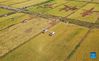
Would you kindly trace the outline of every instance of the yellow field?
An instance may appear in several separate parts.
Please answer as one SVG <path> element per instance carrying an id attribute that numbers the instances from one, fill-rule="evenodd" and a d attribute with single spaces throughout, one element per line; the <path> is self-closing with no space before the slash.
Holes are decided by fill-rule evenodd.
<path id="1" fill-rule="evenodd" d="M 99 23 L 99 7 L 98 0 L 0 0 L 0 42 L 0 61 L 99 61 L 99 50 L 98 46 L 99 46 Z M 97 58 L 95 59 L 91 59 L 89 55 L 90 55 L 90 52 L 96 52 L 97 54 Z M 42 32 L 45 31 L 44 33 Z M 55 31 L 55 34 L 52 33 L 54 33 Z"/>
<path id="2" fill-rule="evenodd" d="M 98 57 L 99 59 L 99 53 L 98 55 L 99 51 L 99 46 L 98 48 L 99 44 L 99 40 L 98 42 L 99 38 L 99 35 L 96 34 L 99 34 L 99 29 L 93 29 L 91 32 L 81 45 L 80 47 L 76 52 L 70 59 L 70 60 L 67 61 L 99 61 Z M 97 54 L 97 58 L 95 59 L 90 59 L 90 55 L 89 57 L 90 53 L 91 52 L 96 52 Z"/>
<path id="3" fill-rule="evenodd" d="M 15 13 L 17 14 L 8 15 L 10 16 L 1 17 L 0 20 L 0 30 L 1 30 L 10 26 L 14 24 L 14 25 L 19 23 L 25 20 L 25 19 L 29 19 L 31 16 L 27 14 L 21 13 Z"/>
<path id="4" fill-rule="evenodd" d="M 93 2 L 99 3 L 99 0 L 93 0 Z"/>
<path id="5" fill-rule="evenodd" d="M 3 5 L 9 5 L 22 2 L 27 1 L 25 0 L 11 0 L 1 3 Z"/>
<path id="6" fill-rule="evenodd" d="M 68 1 L 68 2 L 53 9 L 48 11 L 47 14 L 49 14 L 57 16 L 66 17 L 76 11 L 82 7 L 82 6 L 86 4 L 86 2 L 78 2 L 72 1 Z M 78 9 L 76 10 L 71 11 L 73 10 L 66 11 L 64 10 L 61 11 L 59 10 L 65 6 L 63 5 L 67 5 L 71 7 L 77 7 Z"/>
<path id="7" fill-rule="evenodd" d="M 32 6 L 32 7 L 27 8 L 27 10 L 29 10 L 30 12 L 33 12 L 33 13 L 36 12 L 36 13 L 42 13 L 42 14 L 50 14 L 50 15 L 54 15 L 55 16 L 65 17 L 73 13 L 82 7 L 84 5 L 86 4 L 86 2 L 65 1 L 63 0 L 61 1 L 61 4 L 60 1 L 55 1 L 50 3 L 56 3 L 53 5 L 54 8 L 52 9 L 51 8 L 42 8 L 42 7 L 39 7 L 37 6 L 35 7 L 35 6 Z M 69 10 L 69 11 L 62 10 L 61 12 L 60 9 L 62 9 L 64 7 L 64 5 L 67 5 L 71 7 L 77 7 L 78 9 L 75 10 Z M 37 8 L 38 7 L 38 8 Z"/>
<path id="8" fill-rule="evenodd" d="M 8 14 L 9 13 L 14 12 L 12 11 L 0 8 L 0 15 Z"/>
<path id="9" fill-rule="evenodd" d="M 99 0 L 79 0 L 80 1 L 90 2 L 94 3 L 92 2 L 99 3 Z M 77 1 L 78 1 L 78 0 L 74 0 Z"/>
<path id="10" fill-rule="evenodd" d="M 9 7 L 17 8 L 21 8 L 33 5 L 38 4 L 38 3 L 46 1 L 47 0 L 38 0 L 40 1 L 36 0 L 32 0 L 19 4 L 12 5 Z"/>
<path id="11" fill-rule="evenodd" d="M 2 31 L 0 31 L 0 53 L 1 51 L 0 56 L 1 56 L 8 52 L 8 51 L 12 50 L 21 44 L 28 40 L 35 35 L 42 31 L 43 28 L 47 26 L 45 25 L 47 25 L 49 21 L 45 20 L 47 19 L 39 18 L 34 18 L 30 20 L 29 20 L 25 23 L 21 23 L 14 25 L 14 26 Z"/>
<path id="12" fill-rule="evenodd" d="M 9 60 L 17 61 L 30 61 L 28 60 L 37 61 L 64 61 L 65 59 L 73 49 L 74 48 L 77 43 L 78 45 L 78 43 L 85 34 L 86 33 L 88 29 L 86 28 L 85 28 L 71 24 L 67 25 L 64 23 L 60 23 L 56 25 L 49 30 L 50 31 L 54 31 L 57 33 L 53 36 L 49 36 L 49 34 L 47 33 L 38 35 L 38 36 L 32 39 L 28 42 L 22 46 L 18 48 L 14 51 L 9 54 L 5 57 L 1 58 L 1 61 L 11 61 Z M 26 59 L 24 60 L 24 58 L 28 58 Z M 21 56 L 21 60 L 20 58 Z M 13 57 L 15 58 L 12 58 Z"/>
<path id="13" fill-rule="evenodd" d="M 82 14 L 83 12 L 92 8 L 94 7 L 96 8 L 92 11 L 99 11 L 99 4 L 94 4 L 90 3 L 88 4 L 84 7 L 77 11 L 73 14 L 68 17 L 69 18 L 79 20 L 88 22 L 95 23 L 95 22 L 99 16 L 98 17 L 99 13 L 98 12 L 94 12 L 91 14 L 84 17 L 82 17 Z"/>
<path id="14" fill-rule="evenodd" d="M 45 5 L 43 4 L 35 6 L 32 6 L 26 9 L 30 12 L 31 12 L 35 13 L 33 12 L 37 13 L 41 13 L 45 14 L 46 12 L 46 15 L 48 11 L 56 8 L 59 6 L 64 4 L 68 2 L 64 0 L 59 1 L 61 0 L 54 0 L 56 1 L 52 1 L 44 4 L 48 4 L 50 3 L 54 4 L 53 7 L 54 8 L 45 7 L 47 8 L 41 7 L 41 6 Z M 60 2 L 61 2 L 61 3 L 60 4 Z"/>
<path id="15" fill-rule="evenodd" d="M 8 0 L 0 0 L 0 2 L 3 2 Z"/>

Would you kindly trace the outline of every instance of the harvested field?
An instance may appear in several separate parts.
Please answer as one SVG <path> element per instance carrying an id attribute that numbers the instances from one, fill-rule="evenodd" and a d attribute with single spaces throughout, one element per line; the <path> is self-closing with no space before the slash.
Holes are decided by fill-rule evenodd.
<path id="1" fill-rule="evenodd" d="M 0 0 L 0 61 L 99 61 L 99 50 L 98 46 L 99 42 L 99 5 L 98 0 Z M 96 52 L 96 56 L 98 56 L 94 59 L 91 59 L 90 56 L 90 52 Z"/>

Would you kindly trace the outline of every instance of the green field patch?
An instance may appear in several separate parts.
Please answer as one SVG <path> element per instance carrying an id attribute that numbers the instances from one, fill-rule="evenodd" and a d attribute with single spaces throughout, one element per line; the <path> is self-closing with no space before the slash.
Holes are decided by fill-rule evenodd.
<path id="1" fill-rule="evenodd" d="M 22 21 L 29 18 L 29 15 L 27 14 L 19 13 L 15 13 L 17 14 L 8 15 L 10 16 L 1 17 L 0 20 L 0 30 L 1 30 L 8 27 L 12 25 L 14 25 L 21 22 Z"/>
<path id="2" fill-rule="evenodd" d="M 0 15 L 8 14 L 9 13 L 14 12 L 12 11 L 0 8 Z"/>

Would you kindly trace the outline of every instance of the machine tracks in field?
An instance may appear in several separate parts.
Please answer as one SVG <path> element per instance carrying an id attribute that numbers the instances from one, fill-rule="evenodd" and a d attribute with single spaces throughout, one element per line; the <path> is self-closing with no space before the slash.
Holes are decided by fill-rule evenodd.
<path id="1" fill-rule="evenodd" d="M 69 54 L 64 60 L 64 61 L 68 61 L 72 56 L 73 55 L 74 55 L 76 51 L 80 48 L 81 45 L 85 40 L 94 28 L 95 25 L 91 25 L 86 33 L 83 37 L 83 39 L 82 37 L 80 41 Z"/>
<path id="2" fill-rule="evenodd" d="M 5 55 L 0 56 L 0 58 L 6 57 L 5 56 L 18 48 L 27 43 L 33 39 L 43 33 L 41 32 L 44 30 L 42 30 L 40 31 L 32 37 L 22 43 L 16 47 L 4 54 Z M 60 22 L 61 21 L 58 21 L 54 20 L 57 22 L 53 23 L 53 20 L 52 22 L 53 24 L 48 23 L 50 24 L 47 25 L 51 25 L 44 28 L 49 29 L 51 28 Z M 10 27 L 14 26 L 16 24 L 9 26 Z"/>
<path id="3" fill-rule="evenodd" d="M 81 45 L 88 36 L 92 29 L 93 28 L 90 28 L 80 41 L 69 54 L 65 59 L 64 61 L 68 61 L 72 56 L 73 55 L 74 55 L 77 50 Z"/>
<path id="4" fill-rule="evenodd" d="M 32 37 L 28 40 L 19 45 L 6 53 L 2 56 L 0 56 L 0 58 L 6 57 L 5 56 L 18 48 L 28 42 L 32 40 L 30 39 L 32 39 L 39 35 L 40 34 L 42 33 L 40 31 L 39 33 Z"/>

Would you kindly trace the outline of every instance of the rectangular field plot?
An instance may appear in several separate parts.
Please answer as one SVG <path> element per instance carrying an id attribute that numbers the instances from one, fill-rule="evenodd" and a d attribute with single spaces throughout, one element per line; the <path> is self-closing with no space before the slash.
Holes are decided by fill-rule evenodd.
<path id="1" fill-rule="evenodd" d="M 99 51 L 99 46 L 98 48 L 99 44 L 99 35 L 96 34 L 99 34 L 99 29 L 93 29 L 88 35 L 85 39 L 84 41 L 79 48 L 70 59 L 70 60 L 67 61 L 99 61 L 99 58 L 98 60 L 99 57 L 99 53 L 98 55 Z M 90 52 L 96 52 L 96 57 L 97 55 L 96 59 L 91 59 L 90 56 Z"/>
<path id="2" fill-rule="evenodd" d="M 2 3 L 8 0 L 0 0 L 0 3 Z"/>
<path id="3" fill-rule="evenodd" d="M 6 14 L 13 12 L 13 11 L 8 10 L 0 8 L 0 16 Z"/>
<path id="4" fill-rule="evenodd" d="M 40 3 L 45 1 L 47 0 L 31 0 L 23 3 L 12 5 L 10 5 L 10 7 L 17 8 L 22 8 L 26 7 Z"/>
<path id="5" fill-rule="evenodd" d="M 29 61 L 31 58 L 31 61 L 64 61 L 65 59 L 68 55 L 73 49 L 75 46 L 81 39 L 86 33 L 88 29 L 75 25 L 71 24 L 66 25 L 68 24 L 62 23 L 61 22 L 57 24 L 53 27 L 48 30 L 50 31 L 54 31 L 55 33 L 55 35 L 51 36 L 50 37 L 49 32 L 43 33 L 42 33 L 36 37 L 31 39 L 30 41 L 18 48 L 9 54 L 2 58 L 1 57 L 1 61 L 12 61 L 10 60 L 14 61 L 12 60 L 17 61 Z M 11 57 L 15 56 L 14 57 L 14 58 Z M 21 60 L 20 58 L 21 55 Z M 26 58 L 28 59 L 23 59 Z"/>
<path id="6" fill-rule="evenodd" d="M 40 5 L 34 6 L 30 6 L 32 7 L 27 8 L 28 11 L 34 13 L 43 13 L 43 14 L 49 11 L 50 10 L 51 10 L 59 6 L 65 4 L 63 3 L 67 3 L 67 1 L 63 0 L 59 1 L 61 0 L 54 0 Z"/>
<path id="7" fill-rule="evenodd" d="M 93 23 L 95 23 L 96 20 L 98 20 L 99 14 L 99 4 L 94 4 L 90 3 L 88 4 L 84 7 L 73 14 L 68 17 L 69 18 L 79 20 L 88 22 Z"/>
<path id="8" fill-rule="evenodd" d="M 94 2 L 99 3 L 99 0 L 95 0 L 91 1 Z"/>
<path id="9" fill-rule="evenodd" d="M 31 18 L 31 16 L 27 14 L 20 13 L 16 13 L 8 16 L 5 16 L 0 18 L 0 31 L 4 29 L 9 28 L 9 27 L 19 23 L 26 20 Z"/>
<path id="10" fill-rule="evenodd" d="M 24 1 L 28 2 L 27 1 L 29 0 L 27 0 L 11 0 L 4 2 L 0 3 L 0 4 L 10 6 L 11 5 L 18 4 L 23 2 L 24 4 Z"/>
<path id="11" fill-rule="evenodd" d="M 73 0 L 75 1 L 79 1 L 88 2 L 93 2 L 90 0 Z"/>
<path id="12" fill-rule="evenodd" d="M 0 31 L 0 56 L 3 56 L 4 55 L 15 48 L 19 46 L 25 42 L 29 40 L 41 32 L 43 28 L 47 26 L 50 21 L 49 21 L 46 19 L 38 17 L 36 17 L 29 20 L 28 18 L 25 22 L 24 22 L 17 24 L 7 29 Z"/>
<path id="13" fill-rule="evenodd" d="M 66 17 L 76 11 L 84 5 L 87 3 L 85 2 L 79 2 L 71 1 L 67 1 L 69 2 L 62 5 L 60 5 L 60 6 L 48 11 L 47 13 L 51 15 L 57 16 Z"/>

